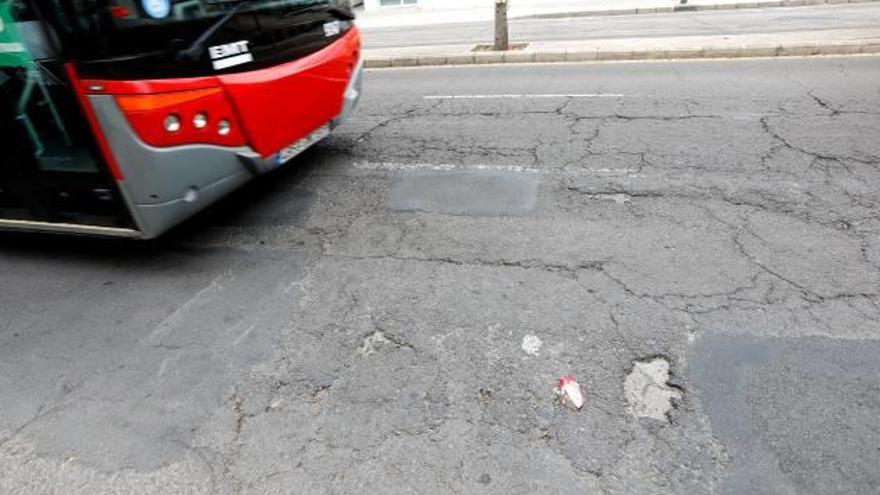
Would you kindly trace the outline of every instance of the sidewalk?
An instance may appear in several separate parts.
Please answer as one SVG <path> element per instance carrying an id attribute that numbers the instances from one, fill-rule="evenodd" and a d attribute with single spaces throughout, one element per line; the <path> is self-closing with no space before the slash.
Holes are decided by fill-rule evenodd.
<path id="1" fill-rule="evenodd" d="M 511 1 L 508 14 L 511 19 L 576 17 L 583 16 L 662 13 L 679 11 L 716 10 L 744 8 L 761 8 L 873 2 L 880 0 L 757 0 L 753 1 L 741 0 L 687 0 L 687 4 L 682 4 L 680 0 L 548 0 L 539 4 L 533 4 Z M 482 4 L 468 8 L 426 9 L 416 6 L 394 7 L 376 11 L 358 11 L 357 25 L 363 29 L 476 22 L 493 20 L 494 12 L 493 1 L 487 0 Z"/>
<path id="2" fill-rule="evenodd" d="M 366 68 L 376 68 L 510 63 L 563 62 L 704 58 L 723 58 L 857 54 L 880 53 L 880 26 L 869 34 L 862 29 L 850 29 L 759 34 L 644 38 L 624 38 L 582 41 L 553 41 L 531 43 L 523 50 L 500 52 L 473 52 L 473 45 L 418 46 L 364 50 Z"/>

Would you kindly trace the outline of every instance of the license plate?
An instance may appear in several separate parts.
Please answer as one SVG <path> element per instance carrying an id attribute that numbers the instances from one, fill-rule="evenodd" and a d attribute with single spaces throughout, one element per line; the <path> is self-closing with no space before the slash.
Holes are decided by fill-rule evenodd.
<path id="1" fill-rule="evenodd" d="M 329 125 L 325 125 L 294 143 L 284 148 L 277 153 L 275 161 L 278 166 L 282 165 L 301 153 L 314 144 L 328 136 L 330 132 Z"/>

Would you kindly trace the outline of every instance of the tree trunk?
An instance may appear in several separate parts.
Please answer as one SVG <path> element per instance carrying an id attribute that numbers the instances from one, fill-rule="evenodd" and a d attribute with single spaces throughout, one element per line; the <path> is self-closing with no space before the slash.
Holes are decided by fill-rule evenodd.
<path id="1" fill-rule="evenodd" d="M 507 0 L 495 0 L 495 40 L 494 49 L 500 51 L 504 51 L 509 49 L 509 37 L 507 13 Z"/>

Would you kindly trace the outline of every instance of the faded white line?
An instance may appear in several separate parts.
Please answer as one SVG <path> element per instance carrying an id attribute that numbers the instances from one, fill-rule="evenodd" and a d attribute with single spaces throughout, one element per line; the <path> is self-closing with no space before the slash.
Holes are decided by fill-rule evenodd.
<path id="1" fill-rule="evenodd" d="M 249 337 L 251 333 L 255 330 L 256 325 L 253 325 L 248 328 L 233 342 L 233 346 L 237 346 L 247 338 Z"/>
<path id="2" fill-rule="evenodd" d="M 358 169 L 367 170 L 396 171 L 415 171 L 420 170 L 443 171 L 501 171 L 537 173 L 543 171 L 539 169 L 531 167 L 508 165 L 465 165 L 420 163 L 378 162 L 370 162 L 362 161 L 360 162 L 354 162 L 353 166 Z"/>
<path id="3" fill-rule="evenodd" d="M 389 162 L 379 162 L 360 161 L 351 163 L 353 167 L 360 170 L 369 170 L 395 172 L 418 171 L 459 171 L 463 172 L 474 171 L 486 171 L 515 172 L 572 175 L 625 175 L 633 177 L 641 176 L 640 171 L 636 169 L 611 169 L 607 168 L 593 169 L 584 169 L 567 167 L 557 168 L 550 167 L 544 168 L 510 165 L 499 165 L 479 164 L 467 165 L 445 164 Z"/>
<path id="4" fill-rule="evenodd" d="M 583 94 L 485 94 L 463 95 L 426 95 L 422 98 L 429 100 L 471 100 L 494 99 L 532 99 L 555 98 L 569 98 L 573 99 L 580 98 L 622 98 L 627 96 L 621 94 L 587 93 Z"/>
<path id="5" fill-rule="evenodd" d="M 158 377 L 162 377 L 166 371 L 167 370 L 168 362 L 168 356 L 164 357 L 158 369 L 157 376 Z"/>
<path id="6" fill-rule="evenodd" d="M 225 278 L 232 279 L 232 272 L 226 271 L 213 279 L 207 286 L 200 290 L 191 298 L 158 323 L 156 327 L 147 338 L 148 341 L 154 341 L 160 339 L 170 329 L 176 318 L 198 302 L 201 297 L 215 290 L 222 290 L 223 286 L 220 281 Z"/>

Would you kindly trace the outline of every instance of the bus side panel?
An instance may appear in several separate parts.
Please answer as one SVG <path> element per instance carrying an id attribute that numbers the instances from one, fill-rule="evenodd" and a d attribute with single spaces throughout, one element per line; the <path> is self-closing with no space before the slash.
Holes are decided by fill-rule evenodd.
<path id="1" fill-rule="evenodd" d="M 268 157 L 285 147 L 301 139 L 338 116 L 342 110 L 344 93 L 356 69 L 359 58 L 359 32 L 353 27 L 344 37 L 321 51 L 290 63 L 267 69 L 237 74 L 217 76 L 235 105 L 251 147 L 264 157 Z"/>
<path id="2" fill-rule="evenodd" d="M 201 144 L 161 148 L 152 147 L 140 140 L 117 105 L 113 97 L 109 95 L 89 95 L 89 102 L 94 109 L 96 117 L 125 179 L 124 190 L 145 239 L 155 237 L 210 205 L 252 179 L 255 175 L 246 165 L 242 158 L 254 154 L 248 147 L 232 148 Z"/>

